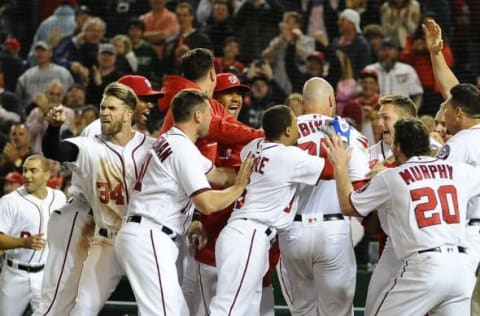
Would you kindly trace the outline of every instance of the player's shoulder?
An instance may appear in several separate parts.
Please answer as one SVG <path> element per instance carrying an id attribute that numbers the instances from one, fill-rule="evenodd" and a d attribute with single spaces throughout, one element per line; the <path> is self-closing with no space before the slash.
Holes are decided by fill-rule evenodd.
<path id="1" fill-rule="evenodd" d="M 55 199 L 59 199 L 65 201 L 66 201 L 66 196 L 64 192 L 58 189 L 55 189 L 47 187 L 47 190 L 52 194 Z"/>

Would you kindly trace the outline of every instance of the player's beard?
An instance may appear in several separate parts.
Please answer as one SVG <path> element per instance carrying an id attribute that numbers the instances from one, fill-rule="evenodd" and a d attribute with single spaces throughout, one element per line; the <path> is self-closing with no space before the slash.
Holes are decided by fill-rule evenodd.
<path id="1" fill-rule="evenodd" d="M 121 121 L 115 121 L 108 123 L 102 123 L 101 126 L 101 130 L 103 135 L 106 136 L 112 136 L 118 133 L 122 130 L 123 124 L 124 123 L 120 120 Z"/>

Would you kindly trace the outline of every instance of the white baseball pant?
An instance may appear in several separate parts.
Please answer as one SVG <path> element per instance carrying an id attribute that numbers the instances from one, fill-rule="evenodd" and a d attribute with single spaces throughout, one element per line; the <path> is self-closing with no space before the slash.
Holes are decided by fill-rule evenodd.
<path id="1" fill-rule="evenodd" d="M 45 271 L 42 283 L 42 287 L 40 308 L 34 311 L 33 316 L 56 315 L 68 315 L 73 308 L 77 294 L 80 277 L 84 262 L 87 256 L 88 244 L 89 239 L 93 233 L 94 227 L 93 217 L 89 213 L 90 207 L 84 198 L 75 196 L 69 199 L 67 203 L 59 210 L 54 211 L 50 217 L 47 230 L 48 228 L 47 240 L 49 248 L 49 254 L 45 266 Z"/>
<path id="2" fill-rule="evenodd" d="M 115 246 L 118 257 L 126 273 L 138 304 L 139 315 L 189 316 L 189 311 L 178 280 L 177 261 L 179 251 L 178 246 L 173 239 L 177 236 L 170 230 L 171 234 L 167 235 L 168 229 L 150 221 L 142 216 L 140 223 L 132 221 L 125 222 L 116 238 Z"/>
<path id="3" fill-rule="evenodd" d="M 356 263 L 350 231 L 350 221 L 346 219 L 334 219 L 327 216 L 325 221 L 321 213 L 315 221 L 294 221 L 288 229 L 279 233 L 279 241 L 281 257 L 277 270 L 282 291 L 292 315 L 320 315 L 343 316 L 352 315 L 356 276 Z"/>
<path id="4" fill-rule="evenodd" d="M 74 307 L 70 315 L 73 316 L 86 316 L 97 315 L 101 310 L 107 300 L 116 288 L 125 273 L 118 260 L 115 252 L 114 243 L 116 232 L 104 230 L 96 227 L 94 235 L 90 241 L 87 257 L 84 264 L 79 283 L 78 293 Z"/>
<path id="5" fill-rule="evenodd" d="M 43 269 L 37 272 L 30 272 L 20 269 L 24 265 L 6 258 L 3 264 L 2 270 L 0 274 L 0 315 L 17 316 L 21 316 L 30 302 L 33 310 L 38 309 L 40 304 L 40 295 L 43 272 Z M 11 267 L 8 262 L 13 263 Z"/>
<path id="6" fill-rule="evenodd" d="M 380 316 L 403 315 L 423 315 L 428 314 L 432 316 L 470 315 L 470 301 L 474 285 L 474 280 L 469 273 L 464 272 L 470 270 L 470 260 L 463 247 L 453 246 L 443 246 L 422 251 L 411 255 L 404 260 L 400 269 L 378 298 L 370 315 Z"/>
<path id="7" fill-rule="evenodd" d="M 240 316 L 249 315 L 254 316 L 260 314 L 260 305 L 262 293 L 262 280 L 269 267 L 269 250 L 276 231 L 261 223 L 250 220 L 237 219 L 228 223 L 221 232 L 217 240 L 215 249 L 218 278 L 216 292 L 210 304 L 210 316 L 218 316 L 223 315 Z"/>

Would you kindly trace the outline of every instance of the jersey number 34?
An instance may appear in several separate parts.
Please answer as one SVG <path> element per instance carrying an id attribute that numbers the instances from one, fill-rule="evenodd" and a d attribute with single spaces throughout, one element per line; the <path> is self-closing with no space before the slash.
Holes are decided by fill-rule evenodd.
<path id="1" fill-rule="evenodd" d="M 448 224 L 460 223 L 460 218 L 458 206 L 457 189 L 452 185 L 445 185 L 439 187 L 437 190 L 427 187 L 411 190 L 410 195 L 413 202 L 419 201 L 414 210 L 417 223 L 419 228 L 422 228 L 434 225 L 438 225 L 442 223 L 442 221 Z M 440 204 L 441 214 L 438 210 L 438 202 Z"/>

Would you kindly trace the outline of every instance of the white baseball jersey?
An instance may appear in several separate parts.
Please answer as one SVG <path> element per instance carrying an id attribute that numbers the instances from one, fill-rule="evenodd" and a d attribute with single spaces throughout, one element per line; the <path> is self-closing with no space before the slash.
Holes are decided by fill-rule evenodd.
<path id="1" fill-rule="evenodd" d="M 44 233 L 46 238 L 48 220 L 52 212 L 63 205 L 66 199 L 62 191 L 47 188 L 47 197 L 42 200 L 28 193 L 23 186 L 4 196 L 0 200 L 0 232 L 15 237 L 20 237 L 24 238 L 36 234 Z M 44 264 L 48 254 L 48 247 L 41 250 L 35 250 L 23 248 L 12 249 L 5 251 L 7 258 L 26 264 L 37 265 Z"/>
<path id="2" fill-rule="evenodd" d="M 407 64 L 399 62 L 396 62 L 393 68 L 387 72 L 378 62 L 365 67 L 374 70 L 378 73 L 378 81 L 381 96 L 396 94 L 402 94 L 400 95 L 410 96 L 419 94 L 423 94 L 423 89 L 418 77 L 418 75 L 413 67 Z"/>
<path id="3" fill-rule="evenodd" d="M 315 214 L 324 214 L 341 213 L 338 199 L 331 198 L 336 196 L 336 182 L 333 178 L 332 180 L 320 180 L 316 186 L 304 186 L 298 191 L 299 199 L 298 209 L 297 213 L 306 215 Z M 298 147 L 306 151 L 313 156 L 326 157 L 325 151 L 322 147 L 322 144 L 325 140 L 325 134 L 316 127 L 323 125 L 334 119 L 327 116 L 316 114 L 308 114 L 297 117 L 297 123 L 300 136 L 298 140 Z M 366 180 L 369 170 L 368 140 L 356 130 L 351 127 L 349 143 L 353 149 L 351 158 L 349 164 L 349 174 L 352 182 Z"/>
<path id="4" fill-rule="evenodd" d="M 369 185 L 351 194 L 350 199 L 352 205 L 360 215 L 365 216 L 374 209 L 386 210 L 390 227 L 392 241 L 396 256 L 400 259 L 424 249 L 446 245 L 466 245 L 465 221 L 467 202 L 470 197 L 480 194 L 480 170 L 464 164 L 451 164 L 435 158 L 427 157 L 413 157 L 399 167 L 385 170 L 372 179 Z"/>
<path id="5" fill-rule="evenodd" d="M 256 139 L 245 146 L 241 153 L 241 160 L 245 159 L 249 153 L 253 154 L 255 160 L 252 175 L 243 195 L 236 203 L 229 222 L 241 218 L 245 218 L 260 222 L 268 226 L 283 230 L 291 223 L 296 212 L 298 200 L 295 194 L 299 184 L 304 183 L 310 185 L 314 185 L 318 183 L 325 164 L 325 159 L 310 155 L 297 147 L 275 143 L 262 139 Z"/>
<path id="6" fill-rule="evenodd" d="M 123 147 L 105 140 L 100 134 L 93 137 L 76 137 L 65 140 L 78 146 L 79 152 L 76 162 L 68 163 L 79 179 L 81 190 L 91 205 L 94 214 L 94 218 L 97 226 L 115 230 L 119 229 L 129 201 L 133 184 L 138 177 L 141 165 L 154 139 L 137 132 L 127 145 Z"/>
<path id="7" fill-rule="evenodd" d="M 437 154 L 438 158 L 451 162 L 463 162 L 475 167 L 480 167 L 480 150 L 478 146 L 476 146 L 480 137 L 480 123 L 468 129 L 462 130 L 458 132 L 448 140 L 448 142 L 441 148 Z M 468 210 L 467 218 L 473 218 L 480 219 L 480 206 L 479 208 L 480 201 L 472 201 Z"/>
<path id="8" fill-rule="evenodd" d="M 151 148 L 143 166 L 128 209 L 128 216 L 135 215 L 144 216 L 157 223 L 168 227 L 181 236 L 190 223 L 194 208 L 191 198 L 194 194 L 211 188 L 205 175 L 213 168 L 212 162 L 205 158 L 184 132 L 174 127 L 158 138 Z"/>

